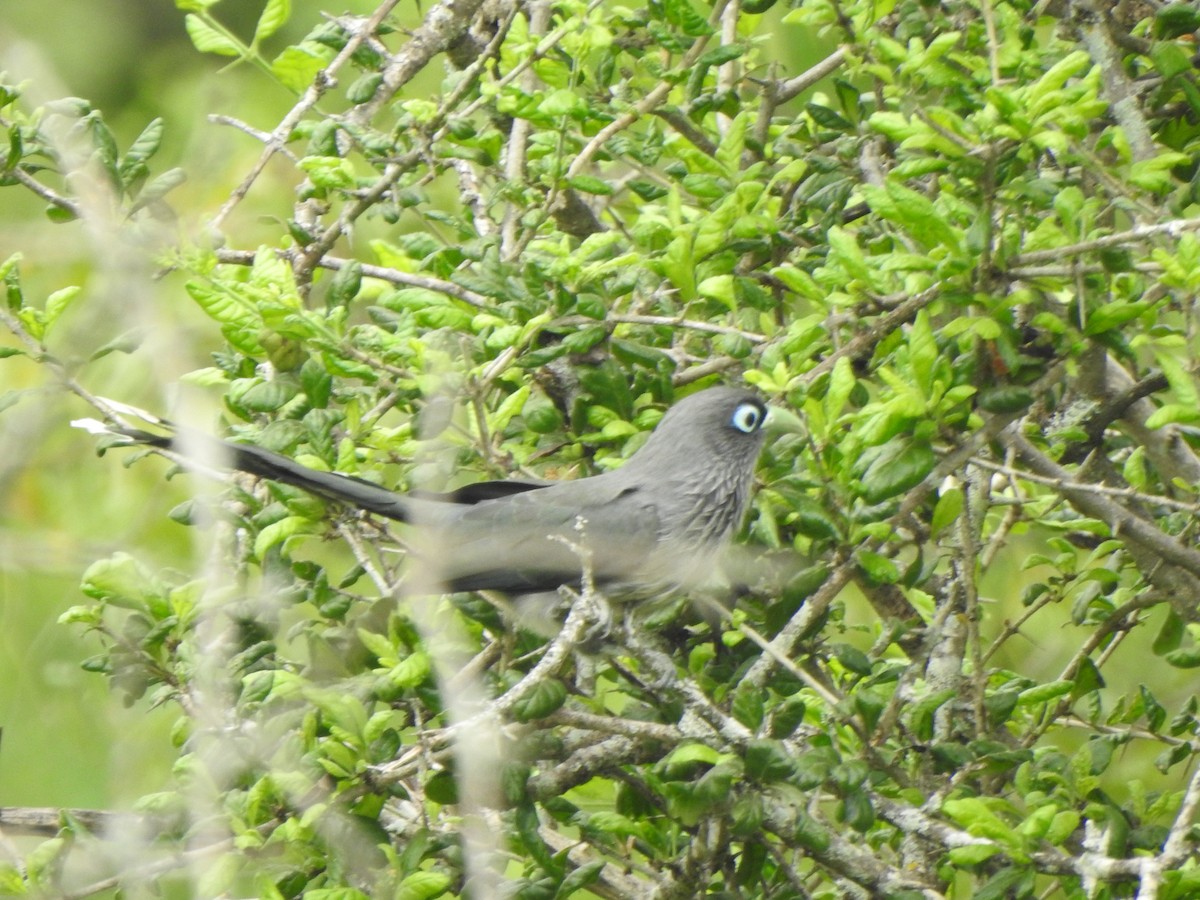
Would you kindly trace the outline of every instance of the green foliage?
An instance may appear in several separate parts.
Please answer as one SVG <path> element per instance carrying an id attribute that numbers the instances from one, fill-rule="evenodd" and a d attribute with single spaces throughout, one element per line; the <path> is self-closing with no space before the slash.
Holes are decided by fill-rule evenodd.
<path id="1" fill-rule="evenodd" d="M 158 260 L 182 276 L 163 302 L 194 304 L 214 327 L 210 364 L 182 379 L 221 402 L 223 431 L 322 469 L 417 490 L 508 476 L 576 477 L 621 465 L 679 396 L 722 378 L 743 379 L 804 424 L 765 449 L 745 538 L 756 552 L 731 616 L 699 617 L 681 597 L 615 615 L 606 641 L 584 641 L 592 596 L 567 605 L 549 639 L 494 597 L 407 598 L 402 535 L 285 486 L 235 479 L 219 503 L 199 497 L 169 513 L 218 548 L 197 572 L 158 571 L 133 547 L 93 563 L 81 577 L 87 602 L 62 617 L 100 640 L 84 668 L 105 675 L 122 700 L 177 709 L 175 780 L 138 807 L 166 844 L 214 846 L 196 893 L 283 897 L 853 896 L 1122 897 L 1162 885 L 1163 896 L 1189 896 L 1198 701 L 1186 677 L 1200 662 L 1197 481 L 1194 307 L 1200 284 L 1196 165 L 1200 95 L 1187 36 L 1198 21 L 1187 3 L 1166 6 L 1144 22 L 1032 18 L 1036 4 L 851 0 L 729 6 L 658 0 L 639 6 L 435 4 L 413 29 L 398 19 L 325 18 L 270 59 L 261 48 L 294 14 L 288 2 L 267 1 L 248 41 L 223 24 L 219 2 L 176 2 L 196 50 L 237 59 L 303 98 L 265 139 L 279 166 L 287 148 L 295 194 L 266 245 L 229 214 L 258 190 L 259 167 L 208 222 L 220 238 L 176 239 Z M 118 222 L 132 234 L 163 230 L 182 171 L 154 163 L 170 120 L 152 120 L 123 154 L 100 113 L 74 97 L 31 110 L 14 83 L 0 88 L 0 124 L 8 135 L 0 186 L 37 193 L 55 221 Z M 63 323 L 101 301 L 73 287 L 28 297 L 17 255 L 0 265 L 12 362 L 31 361 L 107 416 L 117 413 L 87 387 L 101 359 L 139 347 L 126 333 L 67 353 Z M 62 864 L 88 829 L 70 824 L 17 867 L 0 868 L 6 893 L 67 891 Z M 767 39 L 775 30 L 833 54 L 815 86 Z M 107 208 L 78 187 L 63 129 Z"/>

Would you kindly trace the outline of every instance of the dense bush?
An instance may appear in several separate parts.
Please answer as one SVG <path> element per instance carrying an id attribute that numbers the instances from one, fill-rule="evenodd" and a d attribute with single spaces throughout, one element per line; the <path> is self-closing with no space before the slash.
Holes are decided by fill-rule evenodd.
<path id="1" fill-rule="evenodd" d="M 237 477 L 176 507 L 146 510 L 197 531 L 194 571 L 158 570 L 139 546 L 97 561 L 81 576 L 87 601 L 64 618 L 97 634 L 102 652 L 87 661 L 125 701 L 177 709 L 175 779 L 128 816 L 63 813 L 58 836 L 0 869 L 0 891 L 56 897 L 159 884 L 172 896 L 351 897 L 1194 897 L 1197 705 L 1188 670 L 1200 664 L 1194 303 L 1200 277 L 1196 184 L 1200 94 L 1191 41 L 1200 17 L 1191 4 L 957 0 L 652 1 L 644 5 L 438 0 L 406 26 L 388 1 L 367 17 L 314 16 L 308 36 L 271 57 L 261 47 L 291 15 L 287 0 L 269 0 L 251 40 L 238 39 L 213 2 L 176 0 L 197 50 L 246 60 L 297 95 L 294 107 L 266 130 L 233 122 L 263 147 L 221 206 L 172 218 L 171 201 L 187 170 L 156 167 L 163 121 L 121 147 L 97 110 L 74 98 L 33 109 L 12 79 L 0 97 L 8 193 L 35 191 L 64 232 L 88 230 L 120 260 L 152 258 L 173 276 L 139 285 L 138 330 L 162 335 L 181 304 L 195 304 L 221 331 L 205 341 L 212 361 L 181 380 L 221 406 L 220 422 L 176 407 L 172 416 L 335 470 L 409 490 L 517 475 L 576 478 L 622 464 L 675 398 L 712 382 L 745 382 L 802 419 L 805 431 L 768 444 L 745 534 L 751 574 L 731 616 L 710 623 L 679 596 L 618 618 L 604 647 L 580 646 L 595 606 L 579 602 L 553 639 L 513 627 L 500 597 L 403 597 L 403 530 L 277 484 Z M 72 289 L 31 297 L 15 256 L 4 263 L 6 356 L 25 358 L 104 417 L 125 415 L 96 394 L 95 366 L 144 354 L 135 335 L 99 327 L 91 346 L 57 344 L 61 322 L 112 299 Z M 259 197 L 267 167 L 291 166 L 294 197 Z M 265 226 L 240 211 L 249 202 L 279 215 Z M 97 476 L 128 450 L 85 463 Z"/>

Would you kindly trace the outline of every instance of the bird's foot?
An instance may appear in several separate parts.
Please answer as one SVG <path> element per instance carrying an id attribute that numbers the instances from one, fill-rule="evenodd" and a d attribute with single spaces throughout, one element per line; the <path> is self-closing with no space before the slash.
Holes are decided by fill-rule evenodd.
<path id="1" fill-rule="evenodd" d="M 566 587 L 560 589 L 560 596 L 570 604 L 566 627 L 570 628 L 574 632 L 571 636 L 576 647 L 586 653 L 596 653 L 612 634 L 615 618 L 612 605 L 606 596 L 593 589 L 580 592 Z"/>

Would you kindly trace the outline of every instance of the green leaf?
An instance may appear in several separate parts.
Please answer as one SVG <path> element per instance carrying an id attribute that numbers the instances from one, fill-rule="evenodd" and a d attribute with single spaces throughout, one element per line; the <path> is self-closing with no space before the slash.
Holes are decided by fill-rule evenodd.
<path id="1" fill-rule="evenodd" d="M 695 264 L 692 251 L 692 241 L 688 234 L 680 234 L 669 243 L 658 261 L 658 267 L 679 291 L 682 300 L 689 302 L 695 299 Z"/>
<path id="2" fill-rule="evenodd" d="M 1168 607 L 1166 616 L 1152 644 L 1152 650 L 1155 655 L 1162 656 L 1179 648 L 1186 632 L 1184 620 L 1172 609 Z"/>
<path id="3" fill-rule="evenodd" d="M 29 895 L 29 889 L 20 871 L 11 863 L 5 862 L 0 864 L 0 896 L 23 897 Z"/>
<path id="4" fill-rule="evenodd" d="M 770 737 L 777 739 L 786 738 L 793 734 L 803 721 L 807 711 L 807 705 L 801 697 L 796 696 L 787 699 L 771 712 L 770 725 Z"/>
<path id="5" fill-rule="evenodd" d="M 326 296 L 326 302 L 329 307 L 348 305 L 359 293 L 362 285 L 363 271 L 361 262 L 353 259 L 346 261 L 334 274 L 330 280 L 328 292 Z"/>
<path id="6" fill-rule="evenodd" d="M 729 815 L 729 819 L 731 831 L 734 835 L 744 838 L 756 836 L 760 833 L 765 815 L 765 802 L 763 796 L 757 793 L 741 793 L 736 797 Z M 744 870 L 745 856 L 739 864 L 739 880 Z"/>
<path id="7" fill-rule="evenodd" d="M 969 867 L 978 865 L 986 861 L 1002 851 L 1000 847 L 990 842 L 986 843 L 982 843 L 955 847 L 949 850 L 947 857 L 953 865 L 961 867 Z"/>
<path id="8" fill-rule="evenodd" d="M 724 806 L 728 801 L 737 772 L 728 764 L 721 764 L 704 773 L 694 784 L 694 798 L 708 808 Z"/>
<path id="9" fill-rule="evenodd" d="M 87 125 L 95 151 L 95 158 L 99 160 L 112 178 L 114 184 L 118 183 L 117 164 L 118 153 L 116 140 L 112 132 L 100 116 L 99 111 L 91 111 L 83 117 L 82 122 Z"/>
<path id="10" fill-rule="evenodd" d="M 578 354 L 585 353 L 605 339 L 608 334 L 608 329 L 603 325 L 594 325 L 582 328 L 569 334 L 563 339 L 562 344 L 569 353 Z"/>
<path id="11" fill-rule="evenodd" d="M 9 309 L 15 311 L 23 305 L 23 298 L 21 293 L 19 265 L 23 258 L 22 253 L 14 253 L 5 259 L 0 265 L 0 279 L 4 282 L 7 295 L 7 305 Z"/>
<path id="12" fill-rule="evenodd" d="M 562 900 L 582 896 L 588 886 L 597 882 L 607 863 L 603 860 L 596 860 L 580 865 L 569 873 L 558 887 L 554 897 Z"/>
<path id="13" fill-rule="evenodd" d="M 870 503 L 875 504 L 900 494 L 922 483 L 938 463 L 937 457 L 927 441 L 902 436 L 891 440 L 873 453 L 863 454 L 868 466 L 861 476 L 864 498 Z"/>
<path id="14" fill-rule="evenodd" d="M 46 207 L 44 211 L 47 218 L 52 222 L 59 224 L 70 222 L 75 220 L 78 216 L 75 212 L 56 203 L 52 203 Z"/>
<path id="15" fill-rule="evenodd" d="M 119 171 L 122 177 L 122 182 L 127 188 L 132 177 L 136 174 L 145 171 L 145 162 L 158 151 L 165 129 L 163 118 L 159 117 L 152 120 L 133 142 L 121 160 Z"/>
<path id="16" fill-rule="evenodd" d="M 792 840 L 797 846 L 811 849 L 818 853 L 823 853 L 829 848 L 832 839 L 828 830 L 818 821 L 802 810 L 796 809 L 794 819 L 794 829 L 791 836 Z"/>
<path id="17" fill-rule="evenodd" d="M 26 307 L 17 311 L 17 318 L 23 328 L 33 340 L 40 342 L 44 336 L 45 329 L 44 324 L 44 313 L 39 309 Z"/>
<path id="18" fill-rule="evenodd" d="M 1156 41 L 1151 47 L 1149 55 L 1159 73 L 1163 78 L 1168 79 L 1185 72 L 1191 71 L 1193 67 L 1191 56 L 1175 41 Z"/>
<path id="19" fill-rule="evenodd" d="M 1006 843 L 1019 843 L 1014 831 L 992 811 L 985 799 L 973 797 L 947 799 L 942 806 L 943 812 L 960 825 L 975 835 L 1004 841 Z"/>
<path id="20" fill-rule="evenodd" d="M 1097 335 L 1118 328 L 1126 323 L 1138 318 L 1144 313 L 1155 308 L 1156 303 L 1140 301 L 1136 302 L 1120 301 L 1104 305 L 1088 314 L 1087 321 L 1083 332 L 1088 335 Z"/>
<path id="21" fill-rule="evenodd" d="M 1000 385 L 983 389 L 978 395 L 978 403 L 981 408 L 987 411 L 1000 414 L 1018 412 L 1027 408 L 1031 405 L 1034 399 L 1033 393 L 1027 388 L 1019 385 Z"/>
<path id="22" fill-rule="evenodd" d="M 432 665 L 430 657 L 426 652 L 418 650 L 413 652 L 401 660 L 388 671 L 388 681 L 399 689 L 414 689 L 428 680 L 432 672 Z"/>
<path id="23" fill-rule="evenodd" d="M 311 41 L 304 41 L 299 45 L 289 46 L 278 55 L 271 63 L 271 70 L 284 86 L 296 92 L 304 91 L 313 81 L 319 72 L 331 62 L 337 53 L 333 48 Z"/>
<path id="24" fill-rule="evenodd" d="M 625 186 L 641 199 L 647 201 L 653 201 L 661 198 L 669 193 L 668 189 L 658 184 L 642 180 L 631 180 Z"/>
<path id="25" fill-rule="evenodd" d="M 567 699 L 567 687 L 557 678 L 548 678 L 539 682 L 513 705 L 512 712 L 515 719 L 520 722 L 528 722 L 543 718 L 560 708 Z"/>
<path id="26" fill-rule="evenodd" d="M 959 232 L 944 219 L 931 200 L 923 194 L 894 181 L 890 180 L 882 187 L 863 185 L 861 189 L 867 202 L 879 215 L 901 226 L 918 241 L 928 247 L 945 246 L 957 251 L 960 247 Z"/>
<path id="27" fill-rule="evenodd" d="M 175 167 L 164 172 L 147 182 L 137 193 L 133 209 L 139 209 L 150 203 L 160 199 L 172 190 L 184 183 L 187 179 L 186 172 L 181 168 Z"/>
<path id="28" fill-rule="evenodd" d="M 587 816 L 587 828 L 592 831 L 615 835 L 623 838 L 628 837 L 641 836 L 643 832 L 642 828 L 628 817 L 619 813 L 603 810 L 599 810 Z"/>
<path id="29" fill-rule="evenodd" d="M 353 188 L 356 183 L 353 167 L 349 161 L 340 157 L 313 156 L 301 159 L 298 164 L 299 168 L 308 174 L 314 185 L 325 190 L 341 190 Z"/>
<path id="30" fill-rule="evenodd" d="M 728 125 L 715 154 L 717 161 L 721 163 L 726 174 L 738 173 L 740 167 L 740 162 L 745 150 L 745 140 L 751 119 L 747 113 L 739 112 Z M 749 187 L 748 180 L 745 187 Z"/>
<path id="31" fill-rule="evenodd" d="M 735 718 L 749 729 L 756 731 L 761 726 L 764 716 L 763 690 L 749 682 L 742 682 L 735 691 L 731 708 Z"/>
<path id="32" fill-rule="evenodd" d="M 803 495 L 793 500 L 788 521 L 803 535 L 820 540 L 832 539 L 838 537 L 840 530 L 837 522 L 819 502 Z"/>
<path id="33" fill-rule="evenodd" d="M 397 655 L 397 649 L 389 639 L 385 636 L 359 627 L 356 632 L 358 638 L 369 652 L 381 661 L 395 659 Z"/>
<path id="34" fill-rule="evenodd" d="M 614 355 L 623 362 L 653 370 L 672 366 L 674 361 L 661 350 L 641 343 L 613 337 L 609 343 Z"/>
<path id="35" fill-rule="evenodd" d="M 900 570 L 890 558 L 874 552 L 860 549 L 855 555 L 856 561 L 866 574 L 875 582 L 879 584 L 894 584 L 900 582 Z"/>
<path id="36" fill-rule="evenodd" d="M 261 560 L 270 549 L 295 536 L 310 533 L 314 527 L 312 520 L 306 517 L 294 516 L 287 516 L 263 528 L 255 538 L 254 547 L 254 556 Z"/>
<path id="37" fill-rule="evenodd" d="M 1070 78 L 1087 68 L 1091 63 L 1091 59 L 1086 51 L 1080 49 L 1069 53 L 1053 66 L 1036 82 L 1027 89 L 1026 101 L 1031 107 L 1035 106 L 1052 93 L 1060 90 Z"/>
<path id="38" fill-rule="evenodd" d="M 965 497 L 963 490 L 958 487 L 949 487 L 940 493 L 931 518 L 931 536 L 936 538 L 950 525 L 957 520 L 964 507 Z"/>
<path id="39" fill-rule="evenodd" d="M 404 878 L 396 888 L 394 895 L 395 900 L 432 900 L 450 890 L 454 880 L 447 874 L 436 871 L 418 871 L 410 874 Z"/>
<path id="40" fill-rule="evenodd" d="M 953 689 L 946 689 L 923 698 L 916 703 L 912 705 L 908 714 L 909 726 L 919 739 L 928 740 L 932 738 L 934 717 L 938 709 L 957 695 L 957 691 Z"/>
<path id="41" fill-rule="evenodd" d="M 453 772 L 444 770 L 433 773 L 427 780 L 424 786 L 426 797 L 436 803 L 444 805 L 456 804 L 459 799 L 457 780 Z"/>
<path id="42" fill-rule="evenodd" d="M 853 234 L 839 227 L 830 227 L 826 235 L 829 246 L 829 261 L 840 263 L 851 277 L 862 281 L 869 285 L 873 284 L 874 280 L 866 259 Z"/>
<path id="43" fill-rule="evenodd" d="M 1176 152 L 1164 152 L 1151 159 L 1139 160 L 1131 165 L 1128 177 L 1129 182 L 1145 190 L 1164 194 L 1176 184 L 1172 169 L 1186 165 L 1190 160 L 1189 156 Z"/>
<path id="44" fill-rule="evenodd" d="M 1197 390 L 1191 372 L 1177 354 L 1168 351 L 1156 349 L 1155 357 L 1170 386 L 1172 395 L 1172 401 L 1187 406 L 1200 408 L 1200 394 Z"/>
<path id="45" fill-rule="evenodd" d="M 1074 682 L 1070 680 L 1058 680 L 1033 687 L 1020 692 L 1018 698 L 1018 705 L 1031 705 L 1046 702 L 1070 694 L 1074 687 Z"/>
<path id="46" fill-rule="evenodd" d="M 255 29 L 253 43 L 256 47 L 258 43 L 276 33 L 287 21 L 291 13 L 291 0 L 269 0 L 260 16 Z"/>
<path id="47" fill-rule="evenodd" d="M 667 22 L 679 28 L 687 37 L 698 37 L 712 33 L 712 29 L 708 24 L 706 19 L 698 12 L 689 0 L 662 0 L 662 6 Z"/>
<path id="48" fill-rule="evenodd" d="M 734 277 L 730 275 L 718 275 L 703 280 L 697 286 L 697 291 L 701 296 L 718 301 L 724 305 L 732 311 L 736 311 L 737 305 L 734 287 Z"/>
<path id="49" fill-rule="evenodd" d="M 196 281 L 190 281 L 184 284 L 187 292 L 208 315 L 222 326 L 222 332 L 234 347 L 251 356 L 262 354 L 263 349 L 257 340 L 262 321 L 235 295 L 222 287 L 206 284 Z"/>
<path id="50" fill-rule="evenodd" d="M 682 180 L 683 187 L 690 193 L 701 200 L 710 201 L 722 200 L 729 192 L 729 184 L 724 178 L 709 174 L 701 173 L 693 173 L 685 176 Z M 707 253 L 701 252 L 698 256 L 705 256 Z"/>
<path id="51" fill-rule="evenodd" d="M 881 111 L 874 113 L 868 117 L 867 122 L 869 126 L 897 143 L 901 143 L 918 133 L 921 129 L 921 125 L 911 120 L 906 116 L 898 112 Z"/>
<path id="52" fill-rule="evenodd" d="M 250 385 L 243 393 L 235 388 L 231 390 L 229 401 L 240 408 L 254 412 L 271 412 L 277 410 L 293 399 L 298 393 L 297 385 L 289 381 L 273 380 Z"/>
<path id="53" fill-rule="evenodd" d="M 697 67 L 710 67 L 723 65 L 743 56 L 749 49 L 749 45 L 742 43 L 726 43 L 705 52 L 697 62 Z M 745 4 L 742 9 L 746 9 Z"/>
<path id="54" fill-rule="evenodd" d="M 1074 810 L 1062 810 L 1055 815 L 1043 837 L 1045 841 L 1054 846 L 1059 846 L 1066 842 L 1074 833 L 1081 823 L 1081 815 Z"/>
<path id="55" fill-rule="evenodd" d="M 933 391 L 933 375 L 939 356 L 935 338 L 927 310 L 921 308 L 914 319 L 908 336 L 909 356 L 916 382 L 927 397 Z"/>
<path id="56" fill-rule="evenodd" d="M 787 779 L 795 773 L 795 767 L 791 755 L 783 744 L 777 740 L 755 739 L 747 744 L 744 757 L 746 777 L 761 783 L 768 783 Z"/>
<path id="57" fill-rule="evenodd" d="M 241 56 L 244 49 L 236 40 L 209 24 L 197 14 L 189 13 L 185 18 L 185 28 L 194 46 L 199 52 L 234 57 Z"/>
<path id="58" fill-rule="evenodd" d="M 857 674 L 865 676 L 871 674 L 873 665 L 870 659 L 864 652 L 849 644 L 840 643 L 833 646 L 836 659 L 848 670 Z"/>
<path id="59" fill-rule="evenodd" d="M 531 389 L 527 384 L 505 397 L 494 412 L 490 413 L 487 417 L 488 426 L 491 431 L 497 433 L 504 432 L 513 418 L 521 414 L 531 393 Z"/>
<path id="60" fill-rule="evenodd" d="M 162 586 L 146 567 L 126 553 L 116 553 L 112 557 L 93 563 L 85 572 L 82 579 L 81 590 L 88 597 L 125 606 L 132 600 L 140 601 L 149 596 L 161 594 L 163 590 Z"/>
<path id="61" fill-rule="evenodd" d="M 839 131 L 849 131 L 853 127 L 850 122 L 834 110 L 814 102 L 809 102 L 805 107 L 806 111 L 820 127 Z"/>
<path id="62" fill-rule="evenodd" d="M 369 72 L 356 79 L 346 90 L 347 100 L 356 105 L 369 102 L 375 95 L 384 80 L 382 73 L 376 72 Z M 336 145 L 322 149 L 336 150 Z"/>
<path id="63" fill-rule="evenodd" d="M 572 188 L 581 192 L 596 195 L 610 195 L 614 192 L 614 188 L 608 181 L 589 175 L 582 175 L 569 178 L 568 183 Z"/>
<path id="64" fill-rule="evenodd" d="M 859 832 L 866 832 L 875 823 L 875 815 L 873 805 L 867 792 L 860 789 L 853 789 L 844 795 L 841 802 L 839 812 L 839 818 Z"/>
<path id="65" fill-rule="evenodd" d="M 47 299 L 44 311 L 44 328 L 47 332 L 57 321 L 70 304 L 79 296 L 82 289 L 78 286 L 70 286 L 54 292 Z"/>
<path id="66" fill-rule="evenodd" d="M 787 289 L 800 296 L 812 300 L 823 300 L 826 293 L 808 272 L 791 265 L 782 265 L 771 269 L 770 274 L 781 282 Z"/>
<path id="67" fill-rule="evenodd" d="M 679 745 L 673 750 L 661 761 L 660 766 L 669 771 L 679 767 L 687 767 L 699 763 L 709 765 L 714 765 L 721 761 L 720 752 L 715 749 L 704 744 L 692 742 Z"/>
<path id="68" fill-rule="evenodd" d="M 1147 490 L 1150 475 L 1147 465 L 1146 456 L 1144 447 L 1139 446 L 1130 452 L 1122 466 L 1122 476 L 1129 485 L 1136 490 L 1143 492 Z"/>
<path id="69" fill-rule="evenodd" d="M 1006 900 L 1013 897 L 1028 897 L 1032 895 L 1033 873 L 1027 869 L 1013 866 L 1003 869 L 992 877 L 973 894 L 973 900 Z"/>
<path id="70" fill-rule="evenodd" d="M 12 125 L 8 127 L 9 146 L 8 151 L 3 161 L 3 167 L 0 172 L 5 174 L 10 173 L 17 167 L 24 155 L 24 141 L 19 125 Z"/>
<path id="71" fill-rule="evenodd" d="M 1158 408 L 1146 418 L 1145 426 L 1150 429 L 1158 429 L 1170 424 L 1192 424 L 1200 422 L 1200 408 L 1189 404 L 1167 403 Z"/>
<path id="72" fill-rule="evenodd" d="M 1172 667 L 1187 669 L 1200 667 L 1200 647 L 1191 647 L 1186 649 L 1179 649 L 1170 651 L 1164 654 L 1165 659 Z"/>
<path id="73" fill-rule="evenodd" d="M 551 117 L 567 116 L 586 111 L 586 105 L 582 97 L 575 91 L 565 88 L 552 91 L 545 96 L 538 105 L 538 111 L 543 115 Z"/>
<path id="74" fill-rule="evenodd" d="M 829 385 L 823 403 L 825 413 L 830 422 L 835 422 L 841 415 L 848 399 L 857 384 L 857 379 L 854 373 L 849 360 L 846 356 L 841 356 L 835 363 L 830 379 Z"/>
<path id="75" fill-rule="evenodd" d="M 1105 682 L 1094 661 L 1089 657 L 1085 657 L 1082 661 L 1074 679 L 1074 685 L 1070 695 L 1073 702 L 1086 694 L 1105 686 Z"/>

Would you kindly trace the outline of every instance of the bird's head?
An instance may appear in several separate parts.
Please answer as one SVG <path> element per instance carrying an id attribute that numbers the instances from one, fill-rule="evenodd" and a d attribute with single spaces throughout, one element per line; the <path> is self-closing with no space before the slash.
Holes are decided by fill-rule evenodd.
<path id="1" fill-rule="evenodd" d="M 769 410 L 763 399 L 748 390 L 732 387 L 714 387 L 693 394 L 679 401 L 668 410 L 647 441 L 626 466 L 671 467 L 663 475 L 679 474 L 680 470 L 720 467 L 750 474 L 765 438 L 764 428 Z"/>

